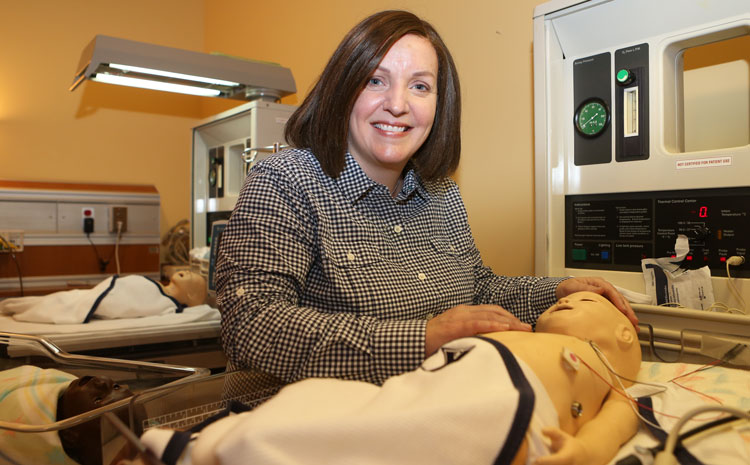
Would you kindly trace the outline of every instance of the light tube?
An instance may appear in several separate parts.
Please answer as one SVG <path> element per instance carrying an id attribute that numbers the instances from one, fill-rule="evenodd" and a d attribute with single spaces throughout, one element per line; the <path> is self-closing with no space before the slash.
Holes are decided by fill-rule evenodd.
<path id="1" fill-rule="evenodd" d="M 177 84 L 167 83 L 142 79 L 98 73 L 91 80 L 107 83 L 164 91 L 203 96 L 214 97 L 218 96 L 222 93 L 218 90 Z"/>
<path id="2" fill-rule="evenodd" d="M 211 84 L 235 87 L 239 86 L 241 84 L 234 82 L 204 77 L 171 72 L 155 69 L 146 68 L 120 64 L 110 63 L 108 67 L 119 69 L 125 71 L 129 71 L 160 76 L 200 82 Z"/>

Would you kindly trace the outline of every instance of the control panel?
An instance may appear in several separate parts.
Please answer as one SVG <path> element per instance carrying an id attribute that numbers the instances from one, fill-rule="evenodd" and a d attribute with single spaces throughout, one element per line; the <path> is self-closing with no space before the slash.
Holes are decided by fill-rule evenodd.
<path id="1" fill-rule="evenodd" d="M 747 253 L 750 246 L 750 187 L 661 191 L 628 193 L 580 195 L 568 195 L 565 199 L 565 267 L 572 268 L 630 271 L 641 271 L 641 259 L 675 256 L 675 240 L 680 233 L 689 238 L 690 250 L 682 265 L 688 269 L 708 266 L 714 276 L 725 276 L 727 258 L 735 255 L 746 257 L 745 264 L 732 268 L 732 277 L 750 277 Z"/>

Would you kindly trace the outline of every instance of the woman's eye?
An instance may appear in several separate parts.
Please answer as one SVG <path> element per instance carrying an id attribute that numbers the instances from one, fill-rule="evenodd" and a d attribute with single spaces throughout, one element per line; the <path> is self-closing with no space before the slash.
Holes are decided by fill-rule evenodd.
<path id="1" fill-rule="evenodd" d="M 101 403 L 103 399 L 101 397 L 97 397 L 94 399 L 94 403 L 97 404 Z"/>
<path id="2" fill-rule="evenodd" d="M 380 85 L 382 84 L 382 80 L 378 78 L 370 78 L 368 82 L 369 85 Z"/>
<path id="3" fill-rule="evenodd" d="M 412 87 L 415 89 L 421 91 L 426 92 L 430 90 L 428 86 L 424 84 L 416 84 Z"/>

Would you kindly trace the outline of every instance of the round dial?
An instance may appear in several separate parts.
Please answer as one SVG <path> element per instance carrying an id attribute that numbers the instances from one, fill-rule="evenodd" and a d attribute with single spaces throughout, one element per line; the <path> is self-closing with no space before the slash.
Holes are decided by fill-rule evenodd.
<path id="1" fill-rule="evenodd" d="M 605 102 L 597 98 L 593 98 L 585 101 L 579 106 L 574 115 L 574 122 L 576 130 L 582 135 L 586 137 L 594 137 L 602 133 L 606 128 L 610 119 L 609 111 Z"/>

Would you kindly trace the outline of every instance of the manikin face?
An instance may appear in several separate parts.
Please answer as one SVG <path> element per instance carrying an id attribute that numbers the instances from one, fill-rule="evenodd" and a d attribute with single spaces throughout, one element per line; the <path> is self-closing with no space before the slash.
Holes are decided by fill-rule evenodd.
<path id="1" fill-rule="evenodd" d="M 127 386 L 117 384 L 111 378 L 104 376 L 84 376 L 75 380 L 70 384 L 61 400 L 61 407 L 63 410 L 63 414 L 67 417 L 98 408 L 116 401 L 132 396 L 132 393 Z"/>
<path id="2" fill-rule="evenodd" d="M 438 59 L 433 46 L 424 38 L 410 34 L 403 37 L 394 44 L 385 56 L 358 97 L 350 114 L 348 148 L 350 152 L 370 178 L 381 183 L 393 178 L 393 173 L 400 174 L 404 166 L 429 135 L 435 116 L 437 97 Z"/>
<path id="3" fill-rule="evenodd" d="M 181 271 L 174 273 L 170 279 L 170 281 L 175 287 L 180 288 L 185 288 L 187 289 L 193 286 L 198 286 L 204 284 L 204 278 L 199 274 L 187 271 Z"/>
<path id="4" fill-rule="evenodd" d="M 207 291 L 205 279 L 200 274 L 188 271 L 180 271 L 173 274 L 168 285 L 164 288 L 166 293 L 174 298 L 181 303 L 190 306 L 202 304 L 205 299 Z"/>
<path id="5" fill-rule="evenodd" d="M 599 340 L 613 338 L 618 326 L 628 320 L 607 298 L 592 292 L 577 292 L 561 299 L 541 315 L 537 320 L 536 331 L 550 333 L 565 334 L 585 340 L 592 340 L 598 343 Z"/>

